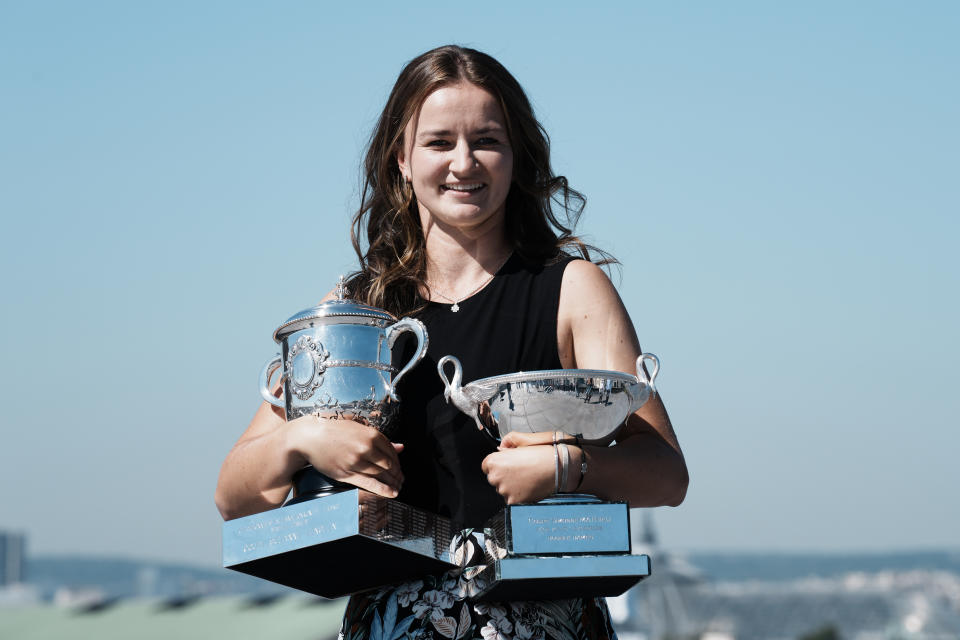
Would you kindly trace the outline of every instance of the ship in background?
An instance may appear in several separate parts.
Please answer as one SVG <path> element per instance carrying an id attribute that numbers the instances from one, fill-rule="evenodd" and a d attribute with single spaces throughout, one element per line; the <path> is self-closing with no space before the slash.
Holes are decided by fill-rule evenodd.
<path id="1" fill-rule="evenodd" d="M 651 509 L 632 511 L 632 532 L 634 553 L 647 553 L 652 559 L 653 574 L 621 597 L 607 599 L 620 640 L 840 640 L 960 640 L 960 572 L 941 567 L 902 570 L 892 568 L 869 571 L 848 571 L 829 576 L 817 575 L 823 566 L 812 567 L 809 576 L 784 579 L 727 579 L 722 575 L 709 575 L 682 556 L 660 547 Z M 960 557 L 955 557 L 948 565 L 955 568 Z"/>

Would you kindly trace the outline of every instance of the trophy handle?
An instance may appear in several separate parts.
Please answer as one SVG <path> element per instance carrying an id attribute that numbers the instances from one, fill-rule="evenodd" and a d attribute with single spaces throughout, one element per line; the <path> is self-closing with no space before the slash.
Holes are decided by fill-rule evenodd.
<path id="1" fill-rule="evenodd" d="M 281 355 L 279 353 L 267 362 L 263 368 L 260 375 L 260 393 L 264 400 L 270 404 L 276 407 L 285 409 L 285 405 L 282 399 L 282 394 L 279 399 L 270 392 L 270 380 L 274 372 L 280 368 L 282 360 Z"/>
<path id="2" fill-rule="evenodd" d="M 468 385 L 465 389 L 462 385 L 462 364 L 455 356 L 447 355 L 440 359 L 437 366 L 438 373 L 444 383 L 444 397 L 448 404 L 452 402 L 461 412 L 473 417 L 478 429 L 487 433 L 497 442 L 501 441 L 499 435 L 491 430 L 481 419 L 481 412 L 484 405 L 489 413 L 489 403 L 475 401 L 478 395 L 478 390 L 472 385 Z M 453 363 L 454 369 L 452 377 L 448 378 L 444 367 L 449 363 Z"/>
<path id="3" fill-rule="evenodd" d="M 651 353 L 643 353 L 638 357 L 636 362 L 637 376 L 638 380 L 646 384 L 650 390 L 650 395 L 656 394 L 656 390 L 654 382 L 658 374 L 660 366 L 659 360 L 657 356 Z M 648 378 L 643 366 L 644 361 L 648 361 L 652 363 L 651 372 Z"/>
<path id="4" fill-rule="evenodd" d="M 411 332 L 415 334 L 418 342 L 416 352 L 409 362 L 393 377 L 389 389 L 389 397 L 395 401 L 400 401 L 395 392 L 396 385 L 403 376 L 425 356 L 429 342 L 425 325 L 419 320 L 413 318 L 405 317 L 389 327 L 386 332 L 387 349 L 392 349 L 400 333 Z"/>
<path id="5" fill-rule="evenodd" d="M 459 360 L 455 356 L 447 355 L 440 359 L 437 366 L 438 372 L 444 384 L 444 397 L 449 404 L 453 395 L 460 392 L 462 380 L 462 366 Z M 448 378 L 445 371 L 445 364 L 452 363 L 454 367 L 454 371 L 452 377 Z"/>

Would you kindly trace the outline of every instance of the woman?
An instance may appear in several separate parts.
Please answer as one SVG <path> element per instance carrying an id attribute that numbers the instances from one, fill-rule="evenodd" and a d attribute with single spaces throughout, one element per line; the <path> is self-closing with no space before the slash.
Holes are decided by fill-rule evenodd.
<path id="1" fill-rule="evenodd" d="M 449 353 L 462 360 L 466 380 L 522 370 L 584 368 L 633 371 L 640 348 L 630 320 L 610 280 L 590 259 L 590 251 L 552 211 L 557 202 L 575 223 L 583 198 L 550 170 L 548 140 L 518 82 L 494 58 L 470 49 L 448 46 L 427 52 L 410 62 L 401 73 L 379 120 L 366 157 L 362 205 L 354 220 L 353 241 L 361 267 L 349 280 L 350 296 L 400 315 L 417 315 L 427 326 L 431 344 L 427 356 L 400 384 L 402 436 L 393 444 L 370 426 L 307 416 L 285 423 L 282 414 L 265 402 L 223 464 L 217 490 L 217 505 L 226 520 L 280 505 L 288 493 L 293 473 L 308 462 L 329 477 L 448 516 L 457 527 L 477 527 L 507 503 L 533 502 L 555 493 L 556 471 L 552 433 L 509 434 L 498 449 L 444 398 L 435 363 Z M 602 599 L 580 599 L 547 603 L 465 604 L 461 576 L 434 576 L 350 598 L 342 635 L 375 639 L 388 616 L 412 635 L 454 638 L 607 637 L 613 635 Z M 633 507 L 680 504 L 686 492 L 687 472 L 681 451 L 660 398 L 654 396 L 629 421 L 612 448 L 570 446 L 566 491 L 577 490 L 628 502 Z M 357 239 L 366 225 L 366 248 Z"/>

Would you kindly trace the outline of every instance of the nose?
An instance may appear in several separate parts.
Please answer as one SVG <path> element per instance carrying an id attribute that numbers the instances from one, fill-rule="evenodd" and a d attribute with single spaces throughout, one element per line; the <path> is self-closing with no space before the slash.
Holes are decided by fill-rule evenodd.
<path id="1" fill-rule="evenodd" d="M 476 160 L 473 150 L 467 141 L 460 140 L 451 152 L 452 155 L 450 165 L 450 170 L 454 173 L 464 173 L 470 171 L 476 164 Z"/>

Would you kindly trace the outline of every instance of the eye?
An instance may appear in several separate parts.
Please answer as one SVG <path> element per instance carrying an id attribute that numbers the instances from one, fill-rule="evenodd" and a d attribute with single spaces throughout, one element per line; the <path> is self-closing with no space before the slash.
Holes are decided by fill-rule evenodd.
<path id="1" fill-rule="evenodd" d="M 490 146 L 499 144 L 499 140 L 495 138 L 491 137 L 482 137 L 477 140 L 476 144 L 480 146 Z"/>
<path id="2" fill-rule="evenodd" d="M 443 139 L 435 139 L 427 142 L 425 146 L 430 147 L 444 147 L 449 145 L 448 141 Z"/>

